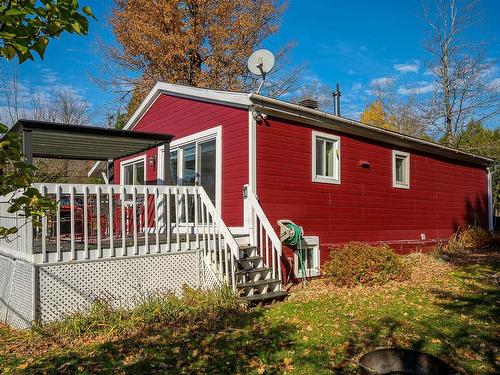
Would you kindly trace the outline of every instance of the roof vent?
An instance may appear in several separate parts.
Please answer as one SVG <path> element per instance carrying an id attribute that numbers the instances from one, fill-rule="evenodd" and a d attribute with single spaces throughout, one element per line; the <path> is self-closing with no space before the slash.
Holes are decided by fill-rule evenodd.
<path id="1" fill-rule="evenodd" d="M 298 104 L 305 107 L 313 109 L 318 109 L 318 102 L 317 100 L 309 99 L 305 99 L 301 101 Z"/>

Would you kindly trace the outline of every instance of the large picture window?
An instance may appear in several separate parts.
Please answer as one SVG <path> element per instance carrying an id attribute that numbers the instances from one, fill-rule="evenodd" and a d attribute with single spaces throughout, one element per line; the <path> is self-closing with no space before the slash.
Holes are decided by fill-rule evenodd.
<path id="1" fill-rule="evenodd" d="M 398 188 L 409 189 L 410 185 L 410 154 L 405 152 L 393 150 L 393 187 Z"/>
<path id="2" fill-rule="evenodd" d="M 336 136 L 325 133 L 315 132 L 314 130 L 312 138 L 312 167 L 313 173 L 312 177 L 314 182 L 330 183 L 339 184 L 340 182 L 340 138 Z"/>

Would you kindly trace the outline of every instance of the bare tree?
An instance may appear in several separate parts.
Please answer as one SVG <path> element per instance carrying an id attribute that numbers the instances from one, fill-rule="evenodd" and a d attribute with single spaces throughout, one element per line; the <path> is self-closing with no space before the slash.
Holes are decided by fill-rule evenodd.
<path id="1" fill-rule="evenodd" d="M 18 64 L 11 66 L 3 64 L 0 67 L 0 95 L 3 99 L 0 115 L 0 119 L 9 124 L 15 123 L 19 118 L 26 117 L 26 111 L 22 105 L 23 98 L 22 85 L 19 79 Z"/>
<path id="2" fill-rule="evenodd" d="M 4 104 L 1 108 L 6 121 L 5 122 L 11 125 L 21 118 L 65 123 L 76 125 L 85 125 L 89 124 L 94 115 L 90 104 L 76 93 L 68 88 L 58 88 L 44 92 L 35 92 L 27 90 L 20 81 L 17 69 L 9 71 L 5 68 L 1 70 L 0 91 L 4 99 Z M 34 178 L 39 182 L 86 182 L 86 172 L 89 168 L 89 161 L 72 161 L 68 160 L 35 158 L 34 164 L 37 168 Z"/>
<path id="3" fill-rule="evenodd" d="M 395 87 L 396 80 L 392 78 L 383 80 L 373 82 L 370 86 L 370 90 L 373 101 L 380 103 L 386 116 L 386 120 L 392 130 L 409 135 L 421 138 L 429 138 L 427 132 L 428 130 L 426 122 L 422 119 L 421 112 L 418 108 L 417 98 L 418 90 L 411 92 L 407 95 L 399 95 Z"/>
<path id="4" fill-rule="evenodd" d="M 332 94 L 333 90 L 328 84 L 322 83 L 318 80 L 312 80 L 310 83 L 302 85 L 291 97 L 289 101 L 293 103 L 298 103 L 303 100 L 308 99 L 312 99 L 318 101 L 318 109 L 327 112 L 333 112 L 334 106 L 334 99 Z"/>
<path id="5" fill-rule="evenodd" d="M 45 121 L 58 122 L 75 125 L 88 125 L 94 116 L 92 112 L 90 103 L 82 98 L 70 89 L 63 88 L 53 90 L 46 94 L 40 92 L 30 93 L 31 118 Z"/>
<path id="6" fill-rule="evenodd" d="M 431 7 L 424 3 L 424 14 L 429 26 L 430 34 L 425 46 L 431 57 L 427 64 L 429 70 L 434 77 L 434 91 L 432 95 L 432 99 L 423 106 L 426 120 L 431 125 L 436 136 L 442 136 L 445 144 L 455 147 L 459 142 L 459 138 L 469 122 L 474 121 L 482 122 L 498 115 L 499 111 L 499 103 L 498 87 L 494 87 L 489 80 L 488 72 L 495 64 L 487 58 L 485 41 L 469 41 L 467 33 L 469 29 L 477 23 L 480 18 L 480 13 L 478 8 L 479 0 L 434 0 Z"/>

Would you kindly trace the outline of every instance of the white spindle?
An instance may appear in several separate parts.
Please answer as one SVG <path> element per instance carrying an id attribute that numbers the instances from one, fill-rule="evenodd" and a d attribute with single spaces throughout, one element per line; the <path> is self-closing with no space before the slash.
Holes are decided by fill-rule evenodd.
<path id="1" fill-rule="evenodd" d="M 56 222 L 56 247 L 57 261 L 62 261 L 61 244 L 61 206 L 60 202 L 61 196 L 61 187 L 58 185 L 56 188 L 56 199 L 57 203 Z"/>
<path id="2" fill-rule="evenodd" d="M 70 188 L 70 244 L 71 258 L 72 260 L 76 260 L 75 238 L 75 197 L 74 188 L 72 185 Z"/>
<path id="3" fill-rule="evenodd" d="M 137 190 L 135 186 L 133 186 L 132 191 L 132 198 L 133 218 L 133 231 L 134 251 L 134 255 L 138 255 L 138 244 L 137 223 Z"/>
<path id="4" fill-rule="evenodd" d="M 165 228 L 167 240 L 167 251 L 170 252 L 171 250 L 171 233 L 172 229 L 171 224 L 171 192 L 169 188 L 167 188 L 166 191 L 166 209 L 163 211 L 166 211 L 166 224 Z"/>
<path id="5" fill-rule="evenodd" d="M 89 259 L 90 257 L 88 239 L 88 234 L 89 236 L 88 229 L 88 188 L 86 185 L 83 189 L 83 226 L 84 234 L 83 232 L 84 238 L 84 254 L 85 259 Z"/>
<path id="6" fill-rule="evenodd" d="M 229 284 L 229 276 L 228 278 L 229 270 L 229 262 L 228 258 L 227 245 L 225 239 L 226 238 L 222 238 L 221 243 L 220 245 L 222 254 L 224 258 L 225 272 L 226 278 L 226 280 Z M 221 235 L 219 235 L 219 238 L 221 238 Z"/>
<path id="7" fill-rule="evenodd" d="M 188 187 L 185 187 L 184 191 L 185 211 L 185 221 L 186 227 L 185 231 L 186 239 L 186 249 L 189 250 L 191 249 L 190 243 L 189 228 L 189 206 L 188 191 Z"/>
<path id="8" fill-rule="evenodd" d="M 202 248 L 204 252 L 205 257 L 207 253 L 206 231 L 205 224 L 205 206 L 202 201 L 201 204 L 201 208 L 202 234 Z"/>
<path id="9" fill-rule="evenodd" d="M 179 207 L 181 203 L 179 199 L 179 188 L 175 187 L 175 196 L 174 194 L 176 204 L 175 205 L 176 230 L 177 252 L 181 250 L 180 241 L 180 231 L 179 226 L 180 222 L 179 217 Z"/>
<path id="10" fill-rule="evenodd" d="M 230 252 L 230 257 L 231 271 L 230 269 L 231 275 L 231 285 L 233 290 L 236 290 L 235 270 L 234 256 L 233 255 L 231 251 Z"/>
<path id="11" fill-rule="evenodd" d="M 155 239 L 156 253 L 160 253 L 160 241 L 159 237 L 160 233 L 160 217 L 159 212 L 160 214 L 159 205 L 159 190 L 157 186 L 154 190 L 155 215 Z"/>
<path id="12" fill-rule="evenodd" d="M 97 248 L 98 258 L 103 258 L 102 243 L 101 222 L 101 187 L 97 185 L 96 190 L 96 215 L 97 237 Z"/>
<path id="13" fill-rule="evenodd" d="M 280 252 L 276 252 L 277 261 L 278 277 L 279 280 L 282 280 L 282 276 L 281 263 L 281 258 L 280 260 L 281 255 Z"/>
<path id="14" fill-rule="evenodd" d="M 144 190 L 144 204 L 143 202 L 144 208 L 144 236 L 145 244 L 144 242 L 145 249 L 145 253 L 148 254 L 150 253 L 149 246 L 149 223 L 148 196 L 148 189 L 145 185 Z"/>
<path id="15" fill-rule="evenodd" d="M 193 192 L 194 206 L 194 231 L 196 238 L 196 249 L 199 249 L 200 242 L 199 239 L 199 224 L 198 209 L 199 193 L 198 195 L 199 188 L 197 187 L 196 186 Z"/>
<path id="16" fill-rule="evenodd" d="M 109 217 L 108 221 L 109 225 L 109 240 L 110 252 L 110 256 L 113 257 L 117 254 L 115 254 L 114 243 L 114 223 L 113 219 L 114 219 L 113 215 L 114 211 L 113 198 L 113 194 L 114 190 L 112 185 L 110 185 L 108 191 L 108 199 Z"/>
<path id="17" fill-rule="evenodd" d="M 266 261 L 266 265 L 269 264 L 269 238 L 267 233 L 266 231 L 265 238 L 265 245 Z"/>
<path id="18" fill-rule="evenodd" d="M 42 219 L 42 236 L 41 240 L 42 252 L 42 260 L 44 263 L 48 261 L 47 253 L 46 248 L 47 234 L 48 220 L 46 215 L 44 215 Z M 46 186 L 43 186 L 40 192 L 42 196 L 46 197 L 47 193 L 47 189 Z"/>
<path id="19" fill-rule="evenodd" d="M 264 257 L 264 253 L 263 255 L 264 250 L 263 241 L 263 228 L 262 223 L 259 219 L 259 240 L 260 244 L 259 247 L 260 255 L 263 259 Z"/>
<path id="20" fill-rule="evenodd" d="M 121 226 L 122 248 L 122 256 L 126 256 L 127 254 L 126 233 L 127 228 L 126 227 L 126 209 L 125 200 L 126 194 L 125 187 L 121 187 L 120 197 L 121 203 L 120 201 L 121 207 Z"/>

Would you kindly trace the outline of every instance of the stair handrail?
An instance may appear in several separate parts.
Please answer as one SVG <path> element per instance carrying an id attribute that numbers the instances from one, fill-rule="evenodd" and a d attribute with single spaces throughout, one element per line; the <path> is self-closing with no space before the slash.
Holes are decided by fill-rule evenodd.
<path id="1" fill-rule="evenodd" d="M 282 244 L 272 225 L 269 221 L 256 196 L 252 190 L 247 186 L 245 186 L 246 190 L 246 199 L 248 206 L 250 217 L 250 237 L 253 245 L 259 245 L 257 242 L 257 232 L 258 228 L 256 226 L 257 218 L 264 232 L 259 228 L 259 232 L 261 240 L 263 235 L 267 236 L 266 241 L 267 246 L 267 237 L 270 240 L 272 249 L 272 259 L 271 257 L 273 276 L 276 276 L 282 282 L 282 271 L 281 267 L 282 249 Z M 265 265 L 269 266 L 269 260 L 266 253 L 266 257 L 262 256 Z M 263 255 L 264 249 L 260 249 Z"/>
<path id="2" fill-rule="evenodd" d="M 202 205 L 204 205 L 212 217 L 220 232 L 227 246 L 230 248 L 231 252 L 230 267 L 231 267 L 230 284 L 234 292 L 237 290 L 235 275 L 235 260 L 237 261 L 239 258 L 239 246 L 228 227 L 226 225 L 218 211 L 202 186 L 196 186 Z M 221 276 L 229 282 L 228 268 L 223 271 Z"/>

